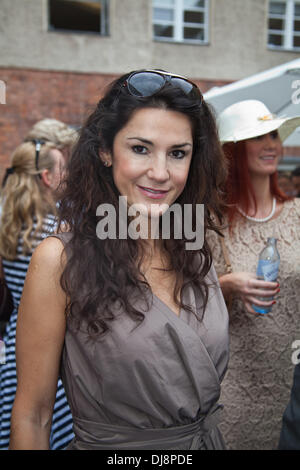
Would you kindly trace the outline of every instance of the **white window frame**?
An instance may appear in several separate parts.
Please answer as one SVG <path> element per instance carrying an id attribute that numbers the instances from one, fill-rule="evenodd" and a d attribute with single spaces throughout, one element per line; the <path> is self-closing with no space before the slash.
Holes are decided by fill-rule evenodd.
<path id="1" fill-rule="evenodd" d="M 152 10 L 156 7 L 160 8 L 169 9 L 174 12 L 174 21 L 160 20 L 155 20 L 153 16 L 152 26 L 157 25 L 173 26 L 173 37 L 155 36 L 153 31 L 153 36 L 154 40 L 168 42 L 174 42 L 194 44 L 208 44 L 209 34 L 209 0 L 204 0 L 204 7 L 188 7 L 188 11 L 192 11 L 203 12 L 204 16 L 204 23 L 199 24 L 199 26 L 203 27 L 204 35 L 204 39 L 188 39 L 184 38 L 184 27 L 197 27 L 197 23 L 188 23 L 184 22 L 184 13 L 185 9 L 184 0 L 174 0 L 174 6 L 163 6 L 159 0 L 152 0 Z"/>
<path id="2" fill-rule="evenodd" d="M 268 36 L 267 41 L 269 41 L 269 35 L 281 35 L 283 38 L 283 45 L 279 46 L 268 43 L 268 48 L 270 49 L 292 51 L 300 51 L 300 46 L 296 48 L 293 44 L 294 36 L 300 36 L 300 31 L 294 31 L 294 22 L 297 18 L 300 22 L 300 15 L 295 16 L 295 5 L 300 5 L 300 0 L 269 0 L 268 7 L 268 19 L 284 19 L 284 29 L 280 30 L 270 30 L 268 27 Z M 285 14 L 283 15 L 270 14 L 270 3 L 285 3 L 286 7 Z"/>

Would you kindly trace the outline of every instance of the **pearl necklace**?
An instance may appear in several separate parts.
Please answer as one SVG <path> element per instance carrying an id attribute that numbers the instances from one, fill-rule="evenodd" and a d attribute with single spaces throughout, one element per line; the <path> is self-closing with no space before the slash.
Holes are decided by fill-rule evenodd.
<path id="1" fill-rule="evenodd" d="M 267 217 L 263 218 L 258 218 L 252 217 L 248 215 L 238 207 L 237 208 L 237 209 L 241 215 L 242 215 L 246 218 L 251 221 L 263 223 L 261 222 L 265 222 L 271 219 L 274 215 L 276 208 L 276 199 L 274 196 L 273 201 L 273 203 L 271 212 Z"/>

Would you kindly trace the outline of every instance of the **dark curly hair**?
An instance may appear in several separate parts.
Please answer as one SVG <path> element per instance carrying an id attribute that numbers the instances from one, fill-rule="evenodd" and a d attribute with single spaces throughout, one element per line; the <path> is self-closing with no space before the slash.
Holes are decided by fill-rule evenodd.
<path id="1" fill-rule="evenodd" d="M 113 204 L 118 214 L 119 192 L 114 183 L 111 167 L 105 167 L 100 158 L 101 152 L 112 151 L 115 136 L 129 121 L 134 111 L 145 107 L 166 109 L 182 113 L 188 117 L 192 125 L 193 139 L 193 153 L 187 182 L 183 191 L 176 202 L 181 205 L 192 204 L 194 215 L 196 204 L 204 204 L 204 229 L 219 230 L 210 214 L 214 213 L 222 222 L 222 202 L 223 196 L 220 190 L 226 176 L 226 169 L 222 151 L 218 138 L 213 112 L 205 102 L 191 100 L 176 86 L 168 84 L 153 96 L 146 98 L 131 96 L 122 84 L 130 74 L 126 74 L 111 84 L 105 95 L 100 101 L 81 129 L 78 142 L 69 161 L 68 170 L 60 205 L 60 221 L 68 226 L 72 236 L 67 246 L 68 255 L 66 264 L 61 280 L 61 284 L 69 299 L 67 314 L 79 321 L 79 326 L 83 320 L 87 323 L 89 334 L 96 337 L 110 329 L 110 323 L 115 317 L 114 313 L 116 306 L 121 307 L 137 324 L 144 319 L 144 314 L 135 308 L 135 299 L 143 297 L 147 303 L 147 292 L 151 291 L 140 269 L 143 253 L 143 246 L 139 241 L 130 239 L 99 239 L 96 234 L 96 226 L 99 220 L 96 214 L 97 207 L 103 203 Z M 202 249 L 195 251 L 189 251 L 185 249 L 186 238 L 175 239 L 162 240 L 163 246 L 169 257 L 170 269 L 176 273 L 177 280 L 173 299 L 184 308 L 191 309 L 177 300 L 179 292 L 188 284 L 200 290 L 202 295 L 204 312 L 208 297 L 208 286 L 205 278 L 211 266 L 212 256 L 208 245 L 205 240 Z"/>

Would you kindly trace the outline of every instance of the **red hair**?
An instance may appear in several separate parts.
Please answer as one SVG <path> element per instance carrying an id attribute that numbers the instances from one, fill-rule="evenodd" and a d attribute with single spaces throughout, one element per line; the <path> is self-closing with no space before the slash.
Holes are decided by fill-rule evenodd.
<path id="1" fill-rule="evenodd" d="M 223 146 L 223 150 L 228 163 L 228 175 L 225 185 L 226 201 L 228 206 L 227 213 L 229 222 L 231 223 L 238 213 L 237 206 L 243 207 L 244 211 L 247 213 L 250 207 L 251 200 L 253 200 L 256 210 L 257 203 L 248 168 L 247 155 L 245 141 L 241 141 L 236 143 L 225 143 Z M 292 197 L 287 196 L 280 188 L 278 184 L 278 173 L 277 171 L 270 176 L 270 185 L 271 193 L 278 201 L 283 202 L 292 199 Z"/>

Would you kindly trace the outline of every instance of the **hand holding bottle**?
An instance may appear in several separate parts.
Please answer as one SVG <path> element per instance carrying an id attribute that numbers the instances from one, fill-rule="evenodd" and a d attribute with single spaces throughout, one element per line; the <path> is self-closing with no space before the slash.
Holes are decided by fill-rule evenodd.
<path id="1" fill-rule="evenodd" d="M 229 294 L 233 294 L 234 296 L 239 298 L 243 301 L 246 311 L 250 313 L 257 314 L 253 307 L 256 306 L 259 308 L 270 308 L 275 302 L 273 298 L 280 291 L 279 287 L 279 283 L 261 280 L 258 279 L 254 273 L 246 272 L 233 272 L 233 273 L 222 275 L 219 280 L 225 299 Z"/>

